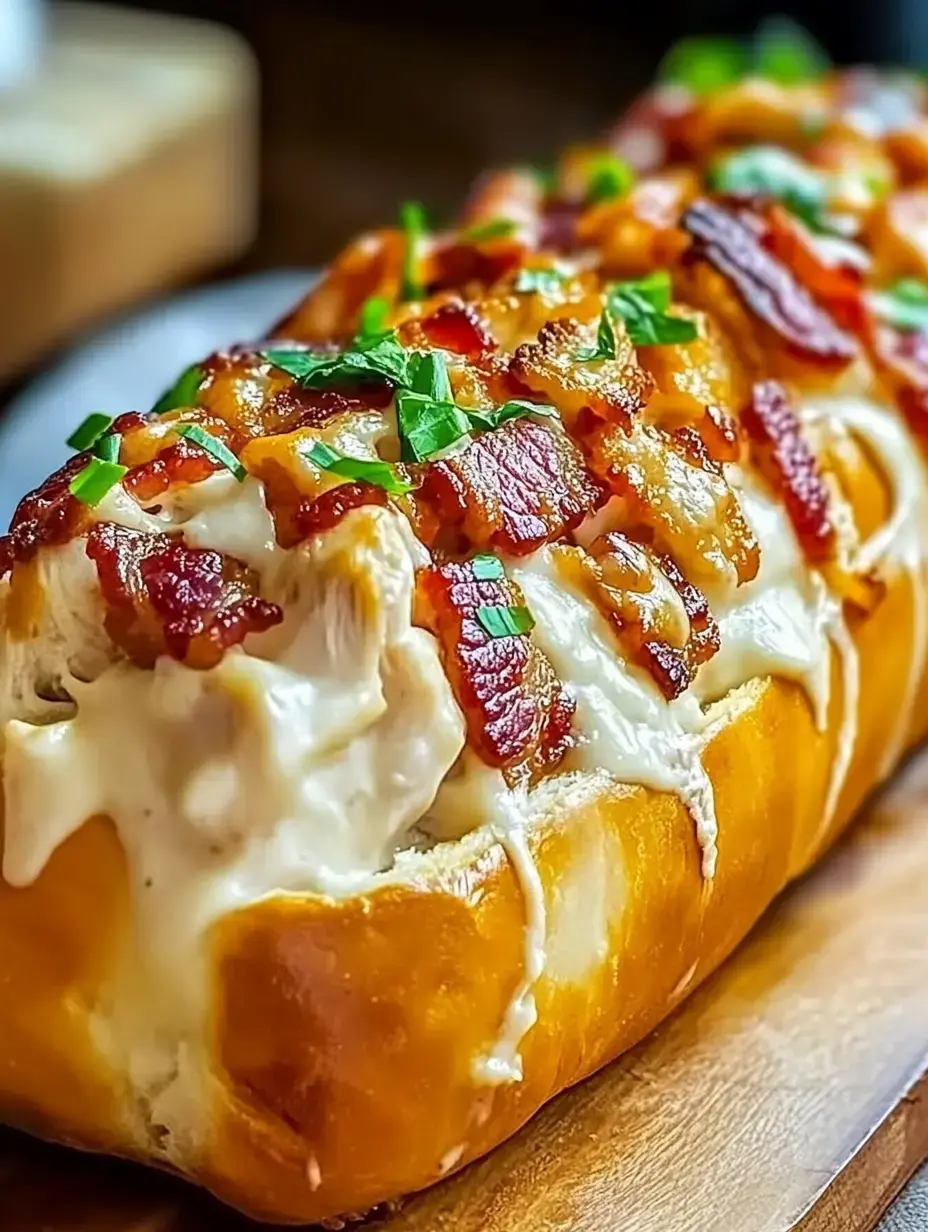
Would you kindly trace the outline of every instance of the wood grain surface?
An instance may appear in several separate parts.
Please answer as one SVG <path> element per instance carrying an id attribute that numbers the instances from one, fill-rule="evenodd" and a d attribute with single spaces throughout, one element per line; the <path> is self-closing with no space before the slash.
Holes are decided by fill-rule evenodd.
<path id="1" fill-rule="evenodd" d="M 779 902 L 732 960 L 650 1039 L 606 1071 L 550 1103 L 521 1134 L 486 1159 L 392 1213 L 368 1221 L 379 1232 L 850 1232 L 870 1230 L 928 1151 L 928 754 L 923 752 L 823 866 Z M 19 1232 L 245 1232 L 249 1225 L 178 1182 L 121 1164 L 83 1157 L 8 1134 L 0 1137 L 0 1228 Z"/>

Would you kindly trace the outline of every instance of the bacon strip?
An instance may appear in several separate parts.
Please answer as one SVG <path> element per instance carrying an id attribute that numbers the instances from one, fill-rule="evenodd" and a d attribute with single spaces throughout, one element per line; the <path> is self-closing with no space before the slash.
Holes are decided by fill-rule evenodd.
<path id="1" fill-rule="evenodd" d="M 747 308 L 781 340 L 788 351 L 805 361 L 835 367 L 846 365 L 858 354 L 856 344 L 816 302 L 787 266 L 764 246 L 764 220 L 749 211 L 727 206 L 701 198 L 692 204 L 683 215 L 682 225 L 694 241 L 683 261 L 706 261 L 733 285 Z"/>
<path id="2" fill-rule="evenodd" d="M 693 682 L 698 666 L 710 659 L 720 648 L 719 630 L 702 591 L 687 581 L 673 560 L 623 534 L 614 532 L 597 538 L 586 553 L 579 549 L 562 549 L 558 557 L 568 569 L 579 575 L 579 580 L 615 629 L 628 658 L 650 674 L 668 701 L 678 696 Z"/>
<path id="3" fill-rule="evenodd" d="M 163 534 L 146 534 L 110 523 L 97 523 L 88 535 L 86 552 L 95 565 L 107 610 L 104 624 L 111 639 L 138 667 L 149 668 L 164 653 L 194 668 L 207 669 L 218 663 L 227 649 L 241 643 L 249 633 L 264 632 L 284 619 L 281 608 L 258 597 L 258 576 L 242 562 L 210 550 L 188 548 L 179 540 Z"/>
<path id="4" fill-rule="evenodd" d="M 620 326 L 616 330 L 618 358 L 593 364 L 578 359 L 578 351 L 588 342 L 587 331 L 576 320 L 556 320 L 546 324 L 541 330 L 536 341 L 522 344 L 515 350 L 510 367 L 511 374 L 530 390 L 547 398 L 555 404 L 571 428 L 575 428 L 585 412 L 601 419 L 629 426 L 633 417 L 644 405 L 653 388 L 652 378 L 637 364 L 634 350 Z"/>
<path id="5" fill-rule="evenodd" d="M 509 579 L 480 580 L 475 576 L 473 562 L 449 563 L 424 569 L 418 576 L 416 621 L 433 632 L 441 645 L 446 672 L 466 719 L 470 744 L 484 761 L 503 770 L 510 784 L 532 779 L 558 765 L 569 747 L 575 701 L 529 634 L 492 638 L 475 616 L 479 607 L 520 606 L 525 602 L 518 586 Z"/>
<path id="6" fill-rule="evenodd" d="M 836 535 L 829 508 L 829 491 L 820 472 L 818 463 L 802 433 L 801 426 L 783 386 L 774 380 L 755 384 L 751 400 L 742 412 L 741 421 L 751 441 L 757 464 L 767 480 L 782 497 L 787 513 L 808 558 L 815 563 L 823 562 L 834 556 Z"/>
<path id="7" fill-rule="evenodd" d="M 420 532 L 430 546 L 450 554 L 495 548 L 514 555 L 525 555 L 577 526 L 602 501 L 602 491 L 589 474 L 579 448 L 559 429 L 527 419 L 518 419 L 477 437 L 460 455 L 427 464 L 416 497 Z"/>
<path id="8" fill-rule="evenodd" d="M 69 493 L 70 484 L 88 463 L 89 454 L 77 454 L 55 472 L 40 486 L 21 500 L 14 513 L 7 536 L 0 537 L 0 577 L 5 576 L 17 562 L 32 559 L 40 547 L 67 542 L 77 534 L 86 519 L 86 509 Z"/>
<path id="9" fill-rule="evenodd" d="M 610 424 L 588 441 L 592 469 L 624 503 L 623 527 L 645 531 L 661 553 L 686 562 L 687 570 L 699 580 L 711 583 L 733 571 L 739 584 L 753 579 L 759 567 L 760 555 L 757 539 L 743 515 L 737 496 L 695 429 L 683 428 L 671 433 L 660 431 L 641 421 L 629 434 Z"/>

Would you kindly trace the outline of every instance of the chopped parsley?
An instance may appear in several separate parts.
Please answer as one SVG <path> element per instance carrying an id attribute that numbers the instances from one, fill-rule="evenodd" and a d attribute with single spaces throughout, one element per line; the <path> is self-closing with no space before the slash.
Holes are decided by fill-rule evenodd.
<path id="1" fill-rule="evenodd" d="M 667 84 L 682 86 L 697 95 L 710 94 L 733 85 L 747 76 L 755 76 L 786 86 L 817 80 L 830 68 L 829 58 L 817 40 L 799 24 L 784 16 L 774 16 L 762 22 L 752 40 L 743 40 L 727 37 L 689 37 L 677 42 L 666 54 L 658 70 L 659 80 Z"/>
<path id="2" fill-rule="evenodd" d="M 503 564 L 495 555 L 488 553 L 481 553 L 472 558 L 471 565 L 474 578 L 479 581 L 502 580 L 505 576 Z"/>
<path id="3" fill-rule="evenodd" d="M 698 331 L 694 321 L 669 315 L 671 299 L 671 281 L 669 272 L 658 270 L 642 279 L 620 282 L 610 286 L 608 292 L 609 311 L 624 321 L 631 342 L 636 346 L 671 345 L 690 341 L 697 337 Z"/>
<path id="4" fill-rule="evenodd" d="M 359 319 L 358 338 L 362 340 L 373 340 L 391 332 L 386 325 L 386 320 L 390 310 L 390 304 L 387 299 L 377 296 L 372 296 L 365 301 L 361 309 Z"/>
<path id="5" fill-rule="evenodd" d="M 444 354 L 438 351 L 432 351 L 414 355 L 409 366 L 411 388 L 413 392 L 427 396 L 437 402 L 453 403 L 453 393 L 447 367 L 447 361 Z"/>
<path id="6" fill-rule="evenodd" d="M 599 322 L 596 345 L 592 347 L 585 347 L 578 351 L 576 358 L 582 362 L 603 360 L 616 358 L 616 341 L 614 329 L 607 309 L 602 314 Z"/>
<path id="7" fill-rule="evenodd" d="M 185 438 L 205 451 L 232 473 L 239 482 L 243 482 L 247 475 L 247 471 L 235 454 L 219 439 L 208 432 L 197 424 L 180 424 L 176 430 L 178 435 Z"/>
<path id="8" fill-rule="evenodd" d="M 93 413 L 83 421 L 67 440 L 67 445 L 72 449 L 78 452 L 84 451 L 92 447 L 108 432 L 114 421 L 112 417 L 99 413 Z"/>
<path id="9" fill-rule="evenodd" d="M 557 417 L 557 410 L 552 405 L 535 403 L 525 400 L 513 399 L 492 410 L 484 410 L 470 409 L 466 412 L 474 425 L 484 430 L 494 430 L 508 421 L 532 415 L 537 415 L 547 418 Z"/>
<path id="10" fill-rule="evenodd" d="M 596 204 L 626 195 L 634 184 L 635 178 L 634 172 L 628 163 L 617 155 L 609 153 L 597 154 L 592 160 L 589 167 L 586 194 L 587 203 Z"/>
<path id="11" fill-rule="evenodd" d="M 816 80 L 823 76 L 831 66 L 828 55 L 814 37 L 799 24 L 785 16 L 771 16 L 762 22 L 755 36 L 753 51 L 753 72 L 758 76 L 785 86 L 791 86 Z"/>
<path id="12" fill-rule="evenodd" d="M 419 277 L 419 258 L 422 237 L 427 233 L 427 224 L 424 210 L 420 202 L 409 201 L 401 206 L 400 215 L 401 226 L 404 234 L 404 251 L 401 295 L 403 300 L 419 300 L 425 297 L 425 289 Z"/>
<path id="13" fill-rule="evenodd" d="M 397 385 L 405 385 L 408 381 L 409 354 L 399 342 L 393 331 L 367 334 L 359 332 L 347 350 L 339 352 L 325 352 L 291 349 L 271 349 L 261 352 L 261 356 L 276 367 L 286 372 L 305 386 L 317 388 L 341 383 L 371 379 L 386 379 Z"/>
<path id="14" fill-rule="evenodd" d="M 197 397 L 205 375 L 204 370 L 196 364 L 189 367 L 179 376 L 177 380 L 158 400 L 152 409 L 153 414 L 160 415 L 172 410 L 180 408 L 191 408 L 197 406 Z"/>
<path id="15" fill-rule="evenodd" d="M 128 468 L 115 462 L 93 456 L 88 463 L 70 483 L 69 492 L 81 503 L 94 507 L 100 503 L 110 490 L 121 482 L 127 473 Z"/>
<path id="16" fill-rule="evenodd" d="M 672 46 L 659 65 L 658 78 L 662 83 L 683 86 L 696 95 L 710 94 L 737 83 L 749 71 L 750 57 L 747 49 L 740 40 L 726 37 L 686 37 Z"/>
<path id="17" fill-rule="evenodd" d="M 450 447 L 467 435 L 473 426 L 465 413 L 452 402 L 436 400 L 429 395 L 401 389 L 396 396 L 397 421 L 402 460 L 408 462 L 421 462 Z"/>
<path id="18" fill-rule="evenodd" d="M 873 294 L 872 301 L 876 314 L 883 320 L 905 332 L 928 331 L 928 284 L 914 277 L 906 277 L 896 282 L 893 286 Z"/>
<path id="19" fill-rule="evenodd" d="M 460 239 L 466 243 L 478 244 L 483 242 L 510 237 L 516 230 L 518 225 L 513 219 L 499 218 L 463 229 L 460 234 Z"/>
<path id="20" fill-rule="evenodd" d="M 822 174 L 786 150 L 771 146 L 760 145 L 745 148 L 726 157 L 716 164 L 709 176 L 710 187 L 722 193 L 738 197 L 766 196 L 779 200 L 797 217 L 815 231 L 831 229 L 825 211 L 827 196 L 827 182 Z"/>
<path id="21" fill-rule="evenodd" d="M 116 463 L 119 459 L 122 438 L 120 434 L 109 432 L 98 440 L 94 448 L 95 456 L 107 462 Z"/>
<path id="22" fill-rule="evenodd" d="M 513 290 L 519 294 L 537 293 L 552 296 L 557 295 L 561 289 L 565 280 L 565 275 L 556 269 L 541 269 L 530 268 L 519 270 L 513 282 Z"/>
<path id="23" fill-rule="evenodd" d="M 526 606 L 496 605 L 492 606 L 481 606 L 476 609 L 476 619 L 491 638 L 522 635 L 531 631 L 535 624 L 534 619 Z"/>
<path id="24" fill-rule="evenodd" d="M 392 495 L 403 495 L 413 490 L 414 485 L 402 478 L 393 465 L 378 459 L 362 459 L 341 454 L 324 442 L 316 440 L 308 449 L 300 448 L 307 458 L 319 467 L 332 473 L 349 479 L 367 482 L 382 488 Z"/>

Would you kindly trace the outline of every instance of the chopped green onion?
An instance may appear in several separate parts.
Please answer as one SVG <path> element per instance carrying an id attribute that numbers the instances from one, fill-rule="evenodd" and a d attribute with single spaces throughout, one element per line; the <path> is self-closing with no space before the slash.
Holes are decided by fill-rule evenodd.
<path id="1" fill-rule="evenodd" d="M 907 277 L 898 281 L 888 289 L 874 293 L 872 297 L 873 306 L 878 317 L 905 332 L 928 331 L 928 284 L 914 277 Z"/>
<path id="2" fill-rule="evenodd" d="M 591 162 L 587 184 L 586 199 L 589 204 L 594 204 L 624 196 L 629 192 L 635 181 L 634 171 L 626 161 L 615 154 L 605 153 L 596 156 Z"/>
<path id="3" fill-rule="evenodd" d="M 746 48 L 737 39 L 721 37 L 689 37 L 681 40 L 671 47 L 659 65 L 658 78 L 662 83 L 684 86 L 696 95 L 710 94 L 733 84 L 744 76 L 750 64 Z"/>
<path id="4" fill-rule="evenodd" d="M 419 251 L 421 240 L 427 231 L 427 224 L 423 207 L 420 203 L 412 201 L 402 204 L 400 212 L 400 218 L 405 240 L 402 288 L 401 294 L 403 300 L 418 300 L 424 298 L 424 288 L 419 277 Z"/>
<path id="5" fill-rule="evenodd" d="M 466 414 L 451 402 L 437 401 L 428 395 L 404 390 L 397 394 L 396 403 L 398 430 L 400 439 L 402 460 L 408 462 L 424 461 L 449 447 L 468 435 L 473 425 Z"/>
<path id="6" fill-rule="evenodd" d="M 262 358 L 286 372 L 307 387 L 322 387 L 343 382 L 385 378 L 397 385 L 407 384 L 408 378 L 409 353 L 399 344 L 394 333 L 388 332 L 366 337 L 361 335 L 354 340 L 350 349 L 339 353 L 329 353 L 291 349 L 271 349 L 261 352 Z"/>
<path id="7" fill-rule="evenodd" d="M 317 466 L 330 472 L 351 479 L 371 483 L 394 495 L 402 495 L 413 490 L 414 485 L 403 479 L 392 465 L 379 459 L 362 459 L 338 453 L 324 442 L 316 441 L 305 451 L 301 446 L 300 451 Z"/>
<path id="8" fill-rule="evenodd" d="M 538 293 L 552 296 L 558 294 L 565 280 L 565 275 L 555 269 L 520 269 L 513 283 L 513 290 L 520 294 Z"/>
<path id="9" fill-rule="evenodd" d="M 525 606 L 501 606 L 481 606 L 476 609 L 476 618 L 485 631 L 493 638 L 521 635 L 530 632 L 536 623 L 529 611 Z"/>
<path id="10" fill-rule="evenodd" d="M 827 184 L 823 175 L 788 151 L 772 146 L 759 145 L 742 149 L 721 160 L 709 174 L 709 184 L 714 190 L 738 197 L 766 196 L 780 200 L 790 211 L 814 230 L 828 229 L 824 213 L 827 195 Z"/>
<path id="11" fill-rule="evenodd" d="M 799 24 L 783 15 L 766 18 L 761 24 L 754 39 L 753 72 L 759 76 L 786 86 L 790 86 L 820 79 L 830 68 L 830 59 L 816 39 Z"/>
<path id="12" fill-rule="evenodd" d="M 410 363 L 410 381 L 413 392 L 427 396 L 437 402 L 453 403 L 453 392 L 448 374 L 446 358 L 442 353 L 432 351 L 422 354 L 417 354 Z"/>
<path id="13" fill-rule="evenodd" d="M 231 472 L 239 482 L 243 482 L 247 475 L 247 471 L 235 454 L 220 440 L 196 424 L 181 424 L 176 430 L 178 434 L 204 450 Z"/>
<path id="14" fill-rule="evenodd" d="M 102 437 L 108 432 L 114 421 L 112 417 L 99 413 L 93 413 L 85 419 L 67 440 L 67 445 L 72 449 L 79 452 L 89 449 Z"/>
<path id="15" fill-rule="evenodd" d="M 112 461 L 92 457 L 88 463 L 70 483 L 69 491 L 78 501 L 92 507 L 98 505 L 112 488 L 120 483 L 127 473 L 128 468 Z"/>
<path id="16" fill-rule="evenodd" d="M 386 326 L 386 320 L 390 310 L 390 303 L 385 297 L 372 296 L 365 301 L 361 308 L 358 335 L 358 339 L 376 339 L 390 332 Z"/>
<path id="17" fill-rule="evenodd" d="M 460 239 L 466 243 L 480 243 L 501 238 L 507 238 L 515 232 L 518 224 L 513 219 L 500 218 L 463 229 L 460 234 Z"/>
<path id="18" fill-rule="evenodd" d="M 558 418 L 558 413 L 552 405 L 536 403 L 515 398 L 492 410 L 466 410 L 467 414 L 474 424 L 484 430 L 495 430 L 507 421 L 533 415 L 549 418 Z"/>
<path id="19" fill-rule="evenodd" d="M 505 576 L 503 564 L 496 556 L 488 553 L 475 555 L 470 562 L 474 579 L 482 581 L 494 580 L 492 581 L 502 580 Z"/>
<path id="20" fill-rule="evenodd" d="M 205 375 L 200 365 L 192 365 L 183 372 L 177 380 L 158 400 L 152 409 L 152 414 L 159 415 L 178 408 L 191 408 L 197 406 L 197 396 Z"/>
<path id="21" fill-rule="evenodd" d="M 690 341 L 697 337 L 698 331 L 694 321 L 669 315 L 671 296 L 671 281 L 668 271 L 656 271 L 644 278 L 612 284 L 608 291 L 609 310 L 625 322 L 630 341 L 636 346 L 671 345 Z"/>
<path id="22" fill-rule="evenodd" d="M 607 310 L 602 313 L 598 327 L 596 344 L 593 348 L 588 347 L 582 348 L 577 354 L 577 359 L 585 362 L 610 359 L 616 359 L 616 341 L 614 329 Z"/>
<path id="23" fill-rule="evenodd" d="M 118 462 L 122 438 L 120 434 L 111 432 L 100 438 L 95 447 L 94 451 L 95 455 L 102 460 L 110 462 Z"/>

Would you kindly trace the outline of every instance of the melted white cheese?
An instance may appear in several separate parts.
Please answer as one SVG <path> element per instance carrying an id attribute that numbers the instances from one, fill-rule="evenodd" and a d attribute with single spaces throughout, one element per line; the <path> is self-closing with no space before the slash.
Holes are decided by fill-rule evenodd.
<path id="1" fill-rule="evenodd" d="M 819 398 L 808 399 L 803 409 L 806 417 L 847 430 L 864 442 L 880 464 L 891 489 L 893 506 L 890 518 L 860 549 L 855 563 L 863 571 L 888 565 L 903 569 L 911 580 L 913 615 L 913 644 L 904 698 L 897 722 L 886 743 L 879 767 L 879 775 L 882 779 L 894 769 L 909 737 L 917 691 L 925 669 L 928 650 L 928 596 L 926 592 L 925 564 L 928 557 L 928 473 L 919 446 L 895 411 L 862 398 Z"/>

